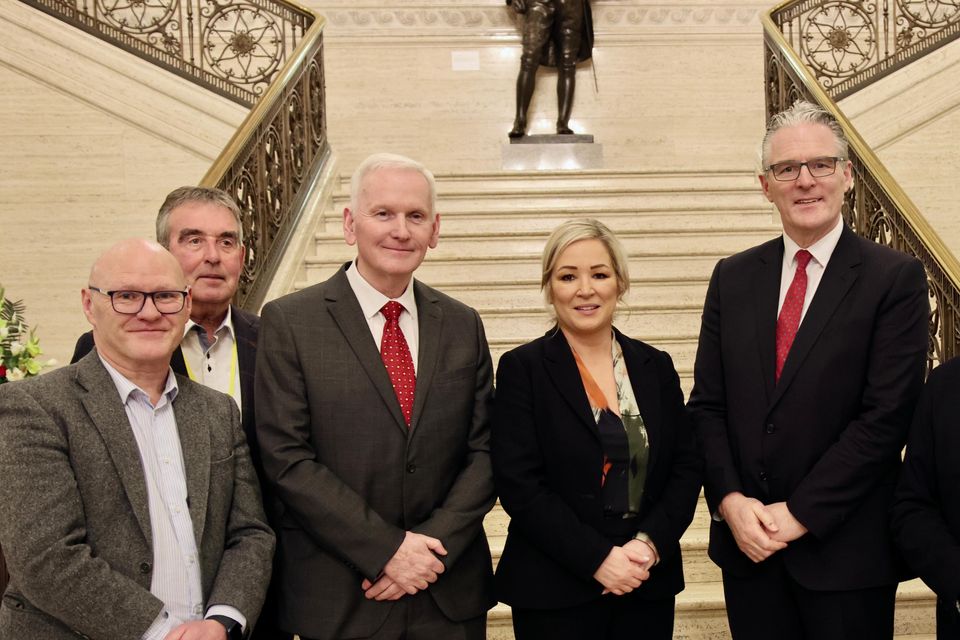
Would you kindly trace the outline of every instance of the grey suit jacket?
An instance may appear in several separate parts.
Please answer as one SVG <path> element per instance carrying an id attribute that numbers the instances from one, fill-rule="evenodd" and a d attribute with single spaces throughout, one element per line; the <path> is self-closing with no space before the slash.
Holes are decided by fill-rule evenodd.
<path id="1" fill-rule="evenodd" d="M 450 554 L 442 559 L 447 569 L 427 591 L 449 619 L 464 620 L 483 614 L 493 603 L 491 559 L 481 520 L 495 502 L 489 455 L 488 411 L 492 393 L 491 361 L 480 318 L 474 310 L 414 280 L 419 326 L 418 374 L 411 426 L 408 430 L 378 350 L 343 269 L 327 281 L 270 303 L 262 310 L 257 369 L 257 426 L 265 472 L 282 504 L 278 536 L 280 628 L 314 638 L 365 637 L 376 631 L 395 603 L 367 601 L 360 586 L 363 578 L 375 579 L 410 530 L 439 538 Z"/>
<path id="2" fill-rule="evenodd" d="M 73 365 L 37 378 L 0 387 L 0 537 L 12 577 L 0 608 L 0 638 L 66 640 L 81 636 L 113 640 L 140 638 L 164 606 L 150 591 L 153 558 L 147 492 L 137 444 L 112 380 L 95 352 Z M 223 395 L 178 376 L 179 391 L 174 406 L 185 466 L 189 508 L 197 542 L 205 603 L 233 605 L 254 624 L 270 577 L 274 538 L 265 521 L 257 483 L 235 404 Z"/>

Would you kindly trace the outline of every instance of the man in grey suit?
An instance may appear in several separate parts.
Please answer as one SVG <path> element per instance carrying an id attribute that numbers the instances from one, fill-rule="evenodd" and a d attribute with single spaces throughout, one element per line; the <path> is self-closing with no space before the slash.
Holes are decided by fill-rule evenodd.
<path id="1" fill-rule="evenodd" d="M 0 607 L 0 638 L 62 640 L 77 638 L 169 640 L 236 640 L 250 631 L 260 610 L 270 575 L 274 536 L 265 522 L 258 486 L 235 403 L 228 397 L 170 372 L 170 357 L 180 342 L 192 302 L 184 275 L 175 258 L 154 241 L 128 239 L 112 247 L 95 264 L 82 294 L 83 311 L 92 325 L 97 349 L 77 363 L 35 379 L 0 387 L 0 536 L 12 577 Z"/>
<path id="2" fill-rule="evenodd" d="M 263 308 L 256 381 L 258 435 L 266 474 L 282 504 L 278 540 L 279 626 L 304 638 L 469 639 L 485 637 L 486 610 L 493 605 L 491 559 L 481 520 L 494 503 L 489 451 L 488 407 L 492 392 L 492 365 L 480 318 L 474 310 L 411 278 L 429 249 L 437 245 L 439 227 L 433 175 L 418 162 L 383 153 L 364 160 L 352 178 L 350 206 L 343 211 L 346 243 L 357 246 L 358 256 L 327 281 L 272 302 Z"/>

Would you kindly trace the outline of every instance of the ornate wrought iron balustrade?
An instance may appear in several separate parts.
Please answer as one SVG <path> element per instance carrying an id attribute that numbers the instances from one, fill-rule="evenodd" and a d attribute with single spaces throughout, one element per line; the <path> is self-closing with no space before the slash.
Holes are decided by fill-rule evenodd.
<path id="1" fill-rule="evenodd" d="M 316 185 L 330 152 L 327 136 L 322 38 L 323 19 L 319 17 L 306 34 L 297 51 L 247 118 L 202 181 L 202 185 L 219 187 L 232 195 L 243 213 L 243 232 L 246 254 L 236 299 L 241 306 L 253 310 L 260 307 L 311 191 Z"/>
<path id="2" fill-rule="evenodd" d="M 283 0 L 21 0 L 21 1 L 246 106 L 251 106 L 264 93 L 315 19 L 315 14 Z"/>
<path id="3" fill-rule="evenodd" d="M 850 94 L 912 61 L 960 37 L 960 0 L 796 0 L 779 5 L 769 15 L 789 43 L 831 96 L 837 100 Z"/>
<path id="4" fill-rule="evenodd" d="M 802 98 L 819 104 L 837 118 L 850 142 L 849 153 L 853 166 L 854 188 L 846 195 L 843 211 L 845 222 L 860 235 L 917 257 L 923 264 L 927 271 L 931 310 L 929 330 L 928 369 L 960 354 L 960 264 L 840 110 L 780 31 L 773 18 L 775 10 L 762 17 L 764 28 L 766 103 L 768 116 L 787 108 L 797 99 Z"/>

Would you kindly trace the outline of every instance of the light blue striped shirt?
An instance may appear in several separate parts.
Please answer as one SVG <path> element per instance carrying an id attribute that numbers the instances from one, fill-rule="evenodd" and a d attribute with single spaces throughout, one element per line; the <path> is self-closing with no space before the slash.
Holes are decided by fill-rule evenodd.
<path id="1" fill-rule="evenodd" d="M 148 394 L 125 377 L 101 357 L 101 361 L 112 378 L 122 401 L 139 450 L 147 488 L 153 552 L 153 571 L 150 591 L 164 603 L 164 609 L 143 636 L 143 640 L 161 640 L 173 629 L 184 622 L 204 618 L 204 607 L 199 558 L 187 501 L 186 477 L 181 447 L 173 407 L 173 403 L 179 391 L 174 373 L 170 371 L 162 394 L 156 405 L 152 404 Z M 245 625 L 247 620 L 233 607 L 219 605 L 211 608 L 207 615 L 226 615 Z"/>

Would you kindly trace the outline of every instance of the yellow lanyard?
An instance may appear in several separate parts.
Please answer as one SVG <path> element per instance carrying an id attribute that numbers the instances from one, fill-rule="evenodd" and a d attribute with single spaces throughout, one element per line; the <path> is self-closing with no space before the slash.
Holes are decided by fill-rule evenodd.
<path id="1" fill-rule="evenodd" d="M 238 364 L 238 354 L 236 338 L 234 338 L 232 349 L 231 360 L 228 394 L 229 396 L 234 397 L 236 377 Z M 193 381 L 199 382 L 196 376 L 192 370 L 185 355 L 184 356 L 184 363 L 188 377 Z"/>

